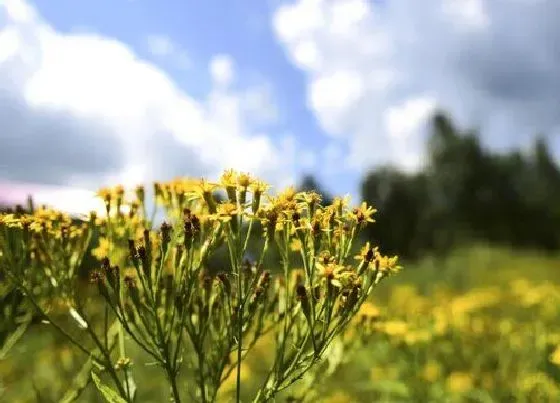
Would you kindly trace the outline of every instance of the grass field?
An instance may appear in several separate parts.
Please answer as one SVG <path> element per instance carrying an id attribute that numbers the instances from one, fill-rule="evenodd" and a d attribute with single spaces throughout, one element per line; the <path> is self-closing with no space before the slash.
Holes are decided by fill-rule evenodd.
<path id="1" fill-rule="evenodd" d="M 425 259 L 417 263 L 407 263 L 403 272 L 381 285 L 347 334 L 348 345 L 334 344 L 324 365 L 305 379 L 297 388 L 284 392 L 278 401 L 305 395 L 308 401 L 341 402 L 456 402 L 560 402 L 560 257 L 480 246 L 456 251 L 446 259 Z M 45 325 L 33 326 L 0 364 L 0 402 L 57 402 L 78 378 L 84 357 L 72 349 Z M 167 400 L 154 387 L 163 381 L 159 371 L 150 365 L 129 343 L 139 402 L 158 402 Z M 242 372 L 245 391 L 250 391 L 260 378 L 260 369 L 266 367 L 270 338 L 256 346 L 256 355 Z M 88 385 L 78 401 L 95 402 L 104 401 L 93 386 Z M 233 375 L 220 392 L 220 401 L 230 401 L 235 384 Z"/>

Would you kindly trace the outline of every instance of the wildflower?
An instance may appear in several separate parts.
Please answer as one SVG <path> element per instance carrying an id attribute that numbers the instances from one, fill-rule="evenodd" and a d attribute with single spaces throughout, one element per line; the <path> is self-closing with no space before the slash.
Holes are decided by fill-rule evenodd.
<path id="1" fill-rule="evenodd" d="M 366 301 L 361 306 L 359 310 L 358 314 L 369 318 L 378 317 L 380 316 L 380 309 L 370 302 Z"/>
<path id="2" fill-rule="evenodd" d="M 117 370 L 126 369 L 130 367 L 132 363 L 130 359 L 130 358 L 125 357 L 120 357 L 115 365 L 115 369 Z"/>
<path id="3" fill-rule="evenodd" d="M 254 179 L 247 173 L 241 173 L 237 175 L 237 185 L 239 190 L 242 191 L 246 192 L 254 181 Z"/>
<path id="4" fill-rule="evenodd" d="M 291 276 L 291 283 L 296 285 L 296 287 L 304 283 L 305 273 L 303 269 L 299 268 L 297 269 L 293 269 L 290 274 Z"/>
<path id="5" fill-rule="evenodd" d="M 156 182 L 153 183 L 154 196 L 156 197 L 156 200 L 158 200 L 163 196 L 162 185 L 161 183 L 156 181 Z"/>
<path id="6" fill-rule="evenodd" d="M 377 284 L 382 279 L 386 277 L 394 274 L 399 272 L 403 268 L 398 265 L 398 256 L 389 257 L 387 256 L 382 256 L 378 254 L 375 260 L 375 272 L 377 273 L 376 282 Z"/>
<path id="7" fill-rule="evenodd" d="M 227 274 L 223 272 L 219 273 L 217 276 L 218 280 L 219 279 L 223 286 L 226 295 L 231 295 L 231 283 L 229 279 Z"/>
<path id="8" fill-rule="evenodd" d="M 258 180 L 254 180 L 249 187 L 250 190 L 253 194 L 252 199 L 252 210 L 253 214 L 256 214 L 260 207 L 262 195 L 266 192 L 269 187 L 269 185 L 262 181 Z"/>
<path id="9" fill-rule="evenodd" d="M 217 209 L 217 213 L 214 217 L 224 222 L 228 222 L 232 220 L 232 218 L 239 214 L 238 210 L 237 205 L 230 202 L 227 202 L 218 204 Z"/>
<path id="10" fill-rule="evenodd" d="M 6 214 L 8 215 L 4 215 L 3 222 L 4 225 L 9 228 L 19 228 L 19 229 L 23 228 L 23 226 L 20 219 L 16 218 L 14 214 Z"/>
<path id="11" fill-rule="evenodd" d="M 145 190 L 143 185 L 137 185 L 135 189 L 135 193 L 137 200 L 140 205 L 144 205 L 145 201 Z"/>
<path id="12" fill-rule="evenodd" d="M 273 206 L 270 205 L 265 208 L 258 211 L 257 215 L 260 219 L 261 223 L 265 229 L 265 236 L 270 240 L 272 240 L 274 236 L 279 217 L 278 210 Z"/>
<path id="13" fill-rule="evenodd" d="M 133 302 L 136 307 L 140 307 L 140 296 L 135 277 L 133 275 L 127 274 L 124 278 L 124 283 Z"/>
<path id="14" fill-rule="evenodd" d="M 199 218 L 194 214 L 192 213 L 190 209 L 184 209 L 183 214 L 184 220 L 183 218 L 184 226 L 183 224 L 184 232 L 184 246 L 186 250 L 189 250 L 190 244 L 194 239 L 195 235 L 196 235 L 200 232 L 201 226 Z"/>
<path id="15" fill-rule="evenodd" d="M 313 208 L 312 207 L 316 206 L 321 203 L 322 199 L 321 195 L 314 191 L 309 191 L 311 192 L 303 192 L 299 195 L 303 201 L 310 206 L 310 215 L 314 214 Z"/>
<path id="16" fill-rule="evenodd" d="M 335 257 L 331 255 L 330 251 L 326 250 L 319 252 L 318 260 L 317 261 L 323 265 L 327 265 L 335 262 L 336 261 Z"/>
<path id="17" fill-rule="evenodd" d="M 384 323 L 383 325 L 383 329 L 386 334 L 390 336 L 403 336 L 407 333 L 408 329 L 408 326 L 406 322 L 400 321 L 394 320 L 396 321 L 389 321 Z"/>
<path id="18" fill-rule="evenodd" d="M 366 265 L 373 261 L 374 257 L 379 256 L 378 249 L 378 247 L 374 247 L 370 246 L 370 242 L 368 241 L 361 249 L 359 254 L 354 257 L 356 258 L 354 259 L 363 261 Z"/>
<path id="19" fill-rule="evenodd" d="M 357 223 L 361 228 L 367 223 L 372 223 L 376 221 L 371 217 L 377 210 L 370 206 L 369 207 L 365 201 L 361 203 L 360 207 L 356 208 L 352 211 L 352 217 Z"/>
<path id="20" fill-rule="evenodd" d="M 194 191 L 199 197 L 203 199 L 207 206 L 211 214 L 216 214 L 216 203 L 213 196 L 213 192 L 218 189 L 219 185 L 214 183 L 209 182 L 202 178 L 194 187 Z"/>
<path id="21" fill-rule="evenodd" d="M 328 286 L 333 286 L 337 288 L 341 288 L 345 287 L 351 283 L 354 278 L 355 274 L 351 271 L 346 269 L 344 266 L 333 263 L 322 264 L 318 262 L 316 266 L 318 269 L 318 275 L 322 282 L 326 282 Z"/>
<path id="22" fill-rule="evenodd" d="M 560 346 L 559 344 L 550 356 L 550 362 L 560 367 Z"/>
<path id="23" fill-rule="evenodd" d="M 275 198 L 271 198 L 270 201 L 273 207 L 278 211 L 289 217 L 293 212 L 298 210 L 298 204 L 296 199 L 297 193 L 294 188 L 295 187 L 291 186 L 287 188 Z"/>
<path id="24" fill-rule="evenodd" d="M 106 282 L 106 278 L 104 273 L 100 270 L 99 269 L 92 271 L 90 275 L 90 282 L 97 285 L 98 289 L 100 295 L 107 299 L 109 298 L 108 290 Z"/>
<path id="25" fill-rule="evenodd" d="M 91 252 L 93 256 L 99 259 L 101 259 L 109 254 L 110 247 L 111 245 L 108 238 L 106 237 L 100 237 L 99 240 L 99 245 L 94 249 Z"/>
<path id="26" fill-rule="evenodd" d="M 427 381 L 432 383 L 436 381 L 440 378 L 442 371 L 441 365 L 436 361 L 432 360 L 429 360 L 424 367 L 421 373 L 422 378 Z"/>
<path id="27" fill-rule="evenodd" d="M 161 226 L 161 235 L 162 243 L 164 250 L 168 247 L 167 246 L 171 240 L 171 235 L 172 227 L 168 223 L 164 221 Z"/>
<path id="28" fill-rule="evenodd" d="M 447 379 L 446 384 L 449 390 L 454 392 L 461 393 L 465 392 L 473 388 L 474 381 L 471 374 L 464 372 L 455 371 L 450 374 Z"/>
<path id="29" fill-rule="evenodd" d="M 343 215 L 343 210 L 347 207 L 348 207 L 350 201 L 350 197 L 351 196 L 347 195 L 343 197 L 336 197 L 334 198 L 331 206 L 329 207 L 332 207 L 333 211 L 336 215 L 336 217 L 342 217 Z"/>
<path id="30" fill-rule="evenodd" d="M 229 169 L 224 171 L 220 179 L 220 185 L 224 187 L 228 196 L 230 203 L 236 203 L 237 201 L 236 188 L 237 190 L 237 173 L 233 169 Z"/>
<path id="31" fill-rule="evenodd" d="M 300 239 L 295 238 L 291 240 L 290 246 L 290 250 L 294 252 L 299 252 L 302 248 L 302 243 Z"/>
<path id="32" fill-rule="evenodd" d="M 111 203 L 113 191 L 109 188 L 102 188 L 97 192 L 97 196 L 99 197 L 104 201 L 106 208 L 107 216 L 110 212 Z"/>

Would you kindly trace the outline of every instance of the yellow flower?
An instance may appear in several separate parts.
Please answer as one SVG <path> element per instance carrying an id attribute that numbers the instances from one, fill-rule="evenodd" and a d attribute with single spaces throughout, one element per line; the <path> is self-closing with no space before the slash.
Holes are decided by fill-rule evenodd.
<path id="1" fill-rule="evenodd" d="M 384 323 L 383 328 L 384 331 L 387 335 L 392 336 L 403 336 L 407 333 L 408 329 L 408 325 L 407 323 L 402 321 L 395 320 L 393 321 L 388 321 Z"/>
<path id="2" fill-rule="evenodd" d="M 99 239 L 99 243 L 98 247 L 92 250 L 92 255 L 98 259 L 101 259 L 107 256 L 108 256 L 110 248 L 110 243 L 108 238 L 104 237 L 100 237 Z"/>
<path id="3" fill-rule="evenodd" d="M 402 266 L 398 266 L 398 256 L 389 257 L 387 256 L 382 256 L 377 253 L 376 262 L 376 266 L 379 267 L 380 272 L 384 275 L 391 275 L 397 273 L 402 270 Z"/>
<path id="4" fill-rule="evenodd" d="M 370 246 L 370 242 L 368 241 L 361 249 L 359 254 L 354 257 L 357 260 L 368 262 L 370 262 L 377 256 L 379 256 L 378 249 L 379 249 L 377 246 L 375 247 Z"/>
<path id="5" fill-rule="evenodd" d="M 144 203 L 145 199 L 145 189 L 143 185 L 137 185 L 135 188 L 135 193 L 138 203 Z"/>
<path id="6" fill-rule="evenodd" d="M 310 205 L 316 205 L 321 203 L 322 199 L 321 195 L 314 191 L 311 191 L 307 192 L 302 192 L 299 196 L 304 202 Z"/>
<path id="7" fill-rule="evenodd" d="M 120 200 L 121 202 L 125 192 L 124 187 L 121 185 L 119 184 L 115 186 L 113 190 L 115 196 L 117 200 Z"/>
<path id="8" fill-rule="evenodd" d="M 446 384 L 448 389 L 453 392 L 462 393 L 466 392 L 473 388 L 473 384 L 474 384 L 472 375 L 466 372 L 455 371 L 450 374 L 447 379 Z"/>
<path id="9" fill-rule="evenodd" d="M 225 222 L 229 222 L 235 215 L 239 214 L 237 207 L 237 205 L 229 202 L 224 202 L 226 203 L 221 203 L 217 205 L 217 213 L 213 215 L 209 215 L 210 219 L 219 220 Z"/>
<path id="10" fill-rule="evenodd" d="M 344 208 L 348 207 L 350 201 L 350 197 L 351 196 L 347 195 L 343 197 L 335 197 L 332 202 L 332 206 L 334 207 L 335 211 L 339 211 L 341 212 Z"/>
<path id="11" fill-rule="evenodd" d="M 333 263 L 329 263 L 325 265 L 318 262 L 317 261 L 316 266 L 318 270 L 318 275 L 322 282 L 326 282 L 338 288 L 342 288 L 349 284 L 354 277 L 354 273 L 348 270 L 346 270 L 344 266 Z"/>
<path id="12" fill-rule="evenodd" d="M 558 345 L 554 351 L 550 356 L 550 362 L 558 366 L 560 366 L 560 345 Z"/>
<path id="13" fill-rule="evenodd" d="M 219 185 L 215 183 L 210 182 L 202 178 L 196 183 L 193 190 L 201 196 L 203 196 L 207 194 L 211 194 L 211 193 L 219 188 Z"/>
<path id="14" fill-rule="evenodd" d="M 299 252 L 302 248 L 302 243 L 300 239 L 295 238 L 291 241 L 290 245 L 290 249 L 294 252 Z"/>
<path id="15" fill-rule="evenodd" d="M 247 173 L 241 173 L 237 175 L 237 185 L 240 191 L 247 191 L 247 189 L 251 186 L 254 181 L 254 179 Z"/>
<path id="16" fill-rule="evenodd" d="M 200 179 L 194 186 L 194 192 L 198 197 L 203 199 L 206 203 L 210 213 L 215 215 L 216 211 L 216 206 L 214 198 L 212 193 L 219 188 L 219 185 L 214 183 L 209 182 L 204 179 Z"/>
<path id="17" fill-rule="evenodd" d="M 112 196 L 112 192 L 111 188 L 105 187 L 107 188 L 103 188 L 99 189 L 97 193 L 95 194 L 107 203 L 110 203 Z"/>
<path id="18" fill-rule="evenodd" d="M 291 202 L 295 200 L 297 193 L 294 187 L 292 186 L 288 186 L 278 197 L 278 199 L 283 202 Z"/>
<path id="19" fill-rule="evenodd" d="M 330 251 L 326 250 L 324 250 L 319 253 L 319 257 L 318 262 L 319 262 L 324 265 L 330 264 L 335 262 L 335 257 L 331 255 Z"/>
<path id="20" fill-rule="evenodd" d="M 436 361 L 433 360 L 429 360 L 424 367 L 421 373 L 422 378 L 427 381 L 432 383 L 436 381 L 440 378 L 442 371 L 441 365 Z"/>
<path id="21" fill-rule="evenodd" d="M 361 306 L 358 313 L 358 316 L 363 315 L 372 318 L 381 316 L 380 315 L 380 309 L 369 301 L 365 301 Z"/>
<path id="22" fill-rule="evenodd" d="M 8 227 L 9 228 L 23 228 L 23 226 L 19 218 L 16 218 L 14 214 L 5 214 L 3 217 L 2 223 Z"/>
<path id="23" fill-rule="evenodd" d="M 224 188 L 231 187 L 235 187 L 237 184 L 237 177 L 238 175 L 236 171 L 232 169 L 226 169 L 222 174 L 220 179 L 220 183 Z"/>
<path id="24" fill-rule="evenodd" d="M 414 345 L 418 343 L 426 343 L 430 341 L 431 339 L 431 335 L 428 331 L 424 330 L 413 330 L 415 331 L 410 331 L 406 333 L 404 340 L 409 345 Z"/>
<path id="25" fill-rule="evenodd" d="M 254 180 L 250 185 L 250 189 L 253 193 L 257 193 L 262 194 L 267 191 L 270 187 L 266 182 L 259 180 Z"/>
<path id="26" fill-rule="evenodd" d="M 352 217 L 360 226 L 369 222 L 371 223 L 376 222 L 371 216 L 378 211 L 370 205 L 369 207 L 365 201 L 360 204 L 360 206 L 352 211 Z"/>

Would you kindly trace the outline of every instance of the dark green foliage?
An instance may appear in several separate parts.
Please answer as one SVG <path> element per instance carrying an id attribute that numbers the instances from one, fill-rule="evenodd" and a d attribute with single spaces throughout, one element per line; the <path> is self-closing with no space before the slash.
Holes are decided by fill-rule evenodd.
<path id="1" fill-rule="evenodd" d="M 412 175 L 403 173 L 391 168 L 380 168 L 368 174 L 362 182 L 362 198 L 377 207 L 380 212 L 377 224 L 371 227 L 368 235 L 375 240 L 382 240 L 381 245 L 385 250 L 412 257 L 432 252 L 446 252 L 461 242 L 480 241 L 551 251 L 560 248 L 560 171 L 551 154 L 544 138 L 538 137 L 531 152 L 524 154 L 516 150 L 500 154 L 483 149 L 475 132 L 460 132 L 446 115 L 440 112 L 435 115 L 432 121 L 432 132 L 428 143 L 427 164 L 422 172 Z"/>

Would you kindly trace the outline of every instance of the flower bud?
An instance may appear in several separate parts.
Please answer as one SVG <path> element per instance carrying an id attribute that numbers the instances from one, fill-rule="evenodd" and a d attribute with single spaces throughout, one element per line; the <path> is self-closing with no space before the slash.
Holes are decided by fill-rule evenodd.
<path id="1" fill-rule="evenodd" d="M 231 296 L 231 284 L 228 277 L 226 273 L 220 272 L 217 276 L 220 281 L 222 284 L 223 285 L 225 294 Z"/>
<path id="2" fill-rule="evenodd" d="M 140 296 L 138 288 L 135 280 L 134 277 L 128 275 L 124 277 L 124 282 L 127 288 L 127 289 L 132 301 L 137 308 L 137 310 L 140 306 Z"/>
<path id="3" fill-rule="evenodd" d="M 163 251 L 166 251 L 168 245 L 171 240 L 171 236 L 172 226 L 165 222 L 163 222 L 161 226 L 161 231 L 162 247 Z"/>

